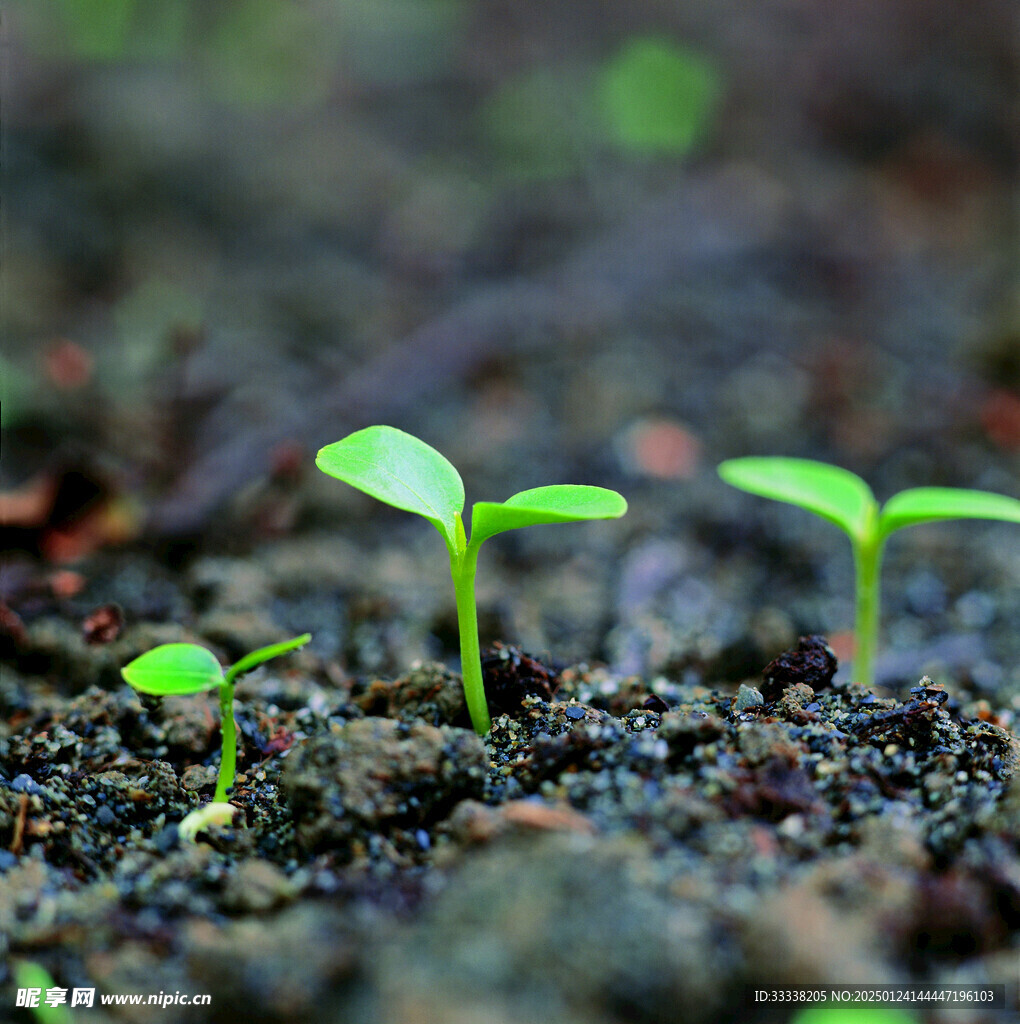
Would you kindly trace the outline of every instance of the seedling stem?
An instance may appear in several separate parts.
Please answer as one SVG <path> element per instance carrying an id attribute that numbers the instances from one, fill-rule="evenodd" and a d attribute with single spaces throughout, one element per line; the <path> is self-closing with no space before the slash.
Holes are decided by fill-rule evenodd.
<path id="1" fill-rule="evenodd" d="M 861 542 L 851 538 L 857 579 L 855 611 L 854 673 L 862 680 L 873 680 L 880 619 L 880 572 L 884 546 L 884 538 L 872 537 Z"/>
<path id="2" fill-rule="evenodd" d="M 469 544 L 456 560 L 451 563 L 451 572 L 454 588 L 459 632 L 461 639 L 461 664 L 464 693 L 471 721 L 478 732 L 483 735 L 491 729 L 491 719 L 489 715 L 482 674 L 475 588 L 475 579 L 479 546 Z"/>

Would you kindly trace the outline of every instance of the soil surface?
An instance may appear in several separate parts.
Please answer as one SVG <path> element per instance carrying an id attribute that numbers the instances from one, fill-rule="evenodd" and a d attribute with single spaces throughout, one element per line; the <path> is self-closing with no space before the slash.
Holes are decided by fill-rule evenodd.
<path id="1" fill-rule="evenodd" d="M 833 680 L 836 660 L 823 637 L 806 637 L 733 693 L 661 676 L 649 681 L 579 664 L 558 670 L 507 646 L 486 652 L 486 684 L 503 708 L 484 741 L 469 729 L 458 676 L 428 661 L 394 680 L 336 673 L 335 663 L 304 651 L 242 679 L 238 688 L 237 826 L 212 828 L 195 843 L 181 842 L 176 823 L 213 794 L 219 740 L 211 698 L 141 698 L 125 686 L 96 686 L 97 662 L 110 672 L 144 646 L 192 635 L 178 626 L 137 625 L 104 647 L 84 649 L 59 618 L 32 625 L 22 657 L 62 665 L 61 680 L 80 693 L 63 695 L 41 677 L 6 672 L 0 827 L 3 931 L 10 955 L 42 963 L 67 987 L 96 987 L 101 993 L 209 993 L 212 1007 L 172 1010 L 177 1020 L 456 1020 L 623 1021 L 776 1019 L 748 1001 L 754 988 L 897 981 L 1014 983 L 1020 910 L 1020 743 L 987 700 L 923 679 L 901 700 Z M 205 615 L 220 618 L 223 650 L 249 643 L 261 627 L 257 615 L 220 609 L 214 598 Z M 152 1009 L 89 1010 L 97 1020 L 151 1020 Z M 219 561 L 220 579 L 251 583 L 250 563 Z"/>
<path id="2" fill-rule="evenodd" d="M 578 1024 L 789 1020 L 790 1011 L 751 1004 L 750 991 L 796 984 L 1007 983 L 1008 1012 L 939 1011 L 932 1020 L 1020 1022 L 1020 547 L 1015 526 L 974 521 L 912 527 L 891 539 L 883 568 L 883 634 L 872 691 L 852 679 L 852 561 L 846 538 L 822 519 L 729 489 L 714 473 L 720 459 L 770 453 L 821 458 L 861 473 L 883 500 L 904 487 L 945 484 L 1020 495 L 1020 286 L 1017 281 L 1016 11 L 1012 3 L 639 2 L 516 4 L 388 0 L 378 18 L 363 4 L 182 3 L 180 25 L 142 3 L 121 35 L 75 31 L 72 5 L 13 5 L 4 15 L 5 266 L 0 553 L 0 1019 L 16 1019 L 14 966 L 40 964 L 58 986 L 115 994 L 211 994 L 209 1007 L 93 1006 L 76 1021 Z M 470 731 L 460 689 L 456 616 L 443 544 L 424 521 L 378 504 L 314 470 L 314 451 L 369 423 L 393 423 L 438 447 L 463 473 L 469 504 L 552 482 L 592 483 L 619 489 L 631 506 L 623 520 L 521 530 L 490 540 L 480 558 L 477 598 L 493 729 L 484 739 Z M 590 125 L 592 98 L 635 41 L 682 44 L 715 69 L 719 97 L 691 148 L 638 153 Z M 120 666 L 161 642 L 206 644 L 223 662 L 308 631 L 312 643 L 240 680 L 235 824 L 182 843 L 180 819 L 212 797 L 220 753 L 218 709 L 212 697 L 142 699 L 121 680 Z"/>

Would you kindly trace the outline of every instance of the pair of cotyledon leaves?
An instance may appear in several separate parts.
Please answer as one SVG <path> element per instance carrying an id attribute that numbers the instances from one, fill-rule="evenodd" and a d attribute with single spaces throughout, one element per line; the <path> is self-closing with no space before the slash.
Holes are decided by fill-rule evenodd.
<path id="1" fill-rule="evenodd" d="M 457 470 L 444 456 L 423 441 L 391 426 L 373 426 L 356 432 L 320 450 L 315 461 L 320 470 L 396 508 L 421 515 L 433 524 L 453 551 L 460 550 L 458 522 L 465 505 L 464 485 Z M 620 494 L 605 488 L 583 485 L 551 485 L 519 492 L 503 502 L 477 502 L 472 506 L 470 543 L 476 547 L 497 533 L 533 525 L 620 517 L 626 512 L 627 504 Z"/>
<path id="2" fill-rule="evenodd" d="M 939 520 L 969 518 L 1020 522 L 1020 500 L 985 491 L 939 487 L 922 487 L 901 491 L 880 507 L 867 483 L 851 471 L 824 463 L 798 458 L 750 457 L 725 461 L 718 469 L 724 481 L 752 493 L 793 504 L 820 515 L 843 529 L 855 543 L 880 542 L 899 528 Z M 457 522 L 465 502 L 463 483 L 456 469 L 438 451 L 416 438 L 392 427 L 376 426 L 362 430 L 320 450 L 316 462 L 320 469 L 397 508 L 423 515 L 438 529 L 452 549 L 456 549 Z M 594 486 L 554 485 L 523 491 L 501 503 L 478 502 L 472 508 L 471 541 L 475 546 L 497 533 L 535 524 L 619 517 L 627 510 L 626 501 L 614 491 Z"/>
<path id="3" fill-rule="evenodd" d="M 907 526 L 940 520 L 974 518 L 1020 523 L 1020 501 L 1008 496 L 984 491 L 941 487 L 924 487 L 905 490 L 893 496 L 880 507 L 869 486 L 852 472 L 829 464 L 798 458 L 747 457 L 725 461 L 719 467 L 720 476 L 731 485 L 757 495 L 793 504 L 815 513 L 842 528 L 856 544 L 881 543 L 893 532 Z"/>
<path id="4" fill-rule="evenodd" d="M 850 471 L 824 463 L 793 458 L 749 457 L 723 462 L 718 469 L 723 480 L 745 491 L 802 507 L 838 525 L 856 545 L 879 545 L 893 532 L 905 526 L 946 519 L 973 518 L 1020 522 L 1020 501 L 1002 494 L 954 488 L 926 487 L 901 491 L 880 507 L 867 483 Z M 374 425 L 320 450 L 316 462 L 319 469 L 397 508 L 422 515 L 443 535 L 452 556 L 463 549 L 461 518 L 465 500 L 463 482 L 453 465 L 428 444 L 393 427 Z M 626 501 L 613 490 L 585 485 L 554 485 L 523 491 L 502 502 L 479 502 L 472 507 L 472 546 L 498 533 L 531 525 L 619 517 L 627 510 Z M 138 691 L 159 695 L 196 693 L 222 685 L 265 661 L 303 646 L 310 637 L 305 636 L 258 649 L 224 672 L 210 651 L 190 644 L 166 644 L 143 655 L 122 670 L 126 680 Z"/>

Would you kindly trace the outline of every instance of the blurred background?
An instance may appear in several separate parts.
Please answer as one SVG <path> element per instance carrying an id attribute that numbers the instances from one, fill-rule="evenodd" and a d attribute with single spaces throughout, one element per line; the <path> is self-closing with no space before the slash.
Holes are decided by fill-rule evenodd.
<path id="1" fill-rule="evenodd" d="M 44 645 L 34 625 L 118 600 L 131 621 L 179 622 L 229 646 L 239 629 L 224 592 L 256 617 L 249 634 L 311 629 L 320 653 L 352 671 L 399 671 L 411 656 L 454 657 L 455 627 L 441 544 L 424 524 L 375 504 L 314 471 L 315 450 L 368 423 L 390 423 L 414 432 L 445 453 L 464 475 L 469 503 L 550 482 L 596 482 L 622 490 L 632 510 L 621 523 L 520 532 L 487 546 L 480 593 L 484 642 L 499 637 L 560 660 L 601 658 L 617 670 L 731 682 L 753 673 L 801 632 L 823 632 L 848 656 L 852 578 L 848 543 L 827 523 L 728 489 L 713 472 L 719 459 L 763 452 L 829 459 L 864 475 L 883 499 L 902 487 L 935 484 L 1020 493 L 1020 297 L 1017 218 L 1018 14 L 1011 0 L 689 0 L 548 0 L 10 0 L 3 12 L 2 518 L 4 627 L 17 646 Z M 1020 550 L 1015 527 L 972 522 L 907 530 L 889 545 L 882 678 L 891 685 L 914 684 L 923 670 L 1006 705 L 1020 693 Z"/>

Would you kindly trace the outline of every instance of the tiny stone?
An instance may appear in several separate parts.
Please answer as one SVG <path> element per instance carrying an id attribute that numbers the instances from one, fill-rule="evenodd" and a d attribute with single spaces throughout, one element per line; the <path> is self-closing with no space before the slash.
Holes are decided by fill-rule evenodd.
<path id="1" fill-rule="evenodd" d="M 323 893 L 330 893 L 335 891 L 339 886 L 339 881 L 337 877 L 334 873 L 327 870 L 321 870 L 315 876 L 314 883 L 317 889 Z"/>
<path id="2" fill-rule="evenodd" d="M 758 689 L 741 683 L 734 702 L 733 710 L 738 713 L 747 710 L 752 707 L 764 705 L 764 699 L 762 694 Z"/>
<path id="3" fill-rule="evenodd" d="M 585 709 L 579 706 L 571 706 L 566 709 L 564 713 L 568 719 L 575 721 L 582 719 L 585 715 Z"/>
<path id="4" fill-rule="evenodd" d="M 107 806 L 105 805 L 100 807 L 96 814 L 95 819 L 99 825 L 107 827 L 116 822 L 116 814 Z"/>
<path id="5" fill-rule="evenodd" d="M 895 744 L 890 743 L 885 747 L 883 752 L 884 756 L 888 757 L 892 757 L 896 755 L 899 751 L 899 746 Z"/>
<path id="6" fill-rule="evenodd" d="M 11 788 L 16 792 L 34 795 L 41 792 L 41 787 L 29 775 L 22 773 L 15 777 L 11 784 Z"/>

